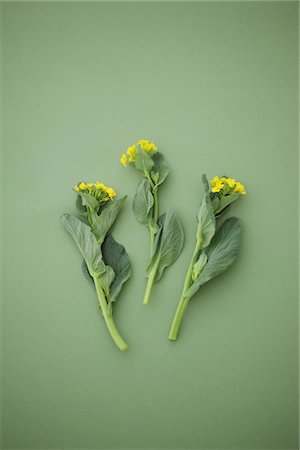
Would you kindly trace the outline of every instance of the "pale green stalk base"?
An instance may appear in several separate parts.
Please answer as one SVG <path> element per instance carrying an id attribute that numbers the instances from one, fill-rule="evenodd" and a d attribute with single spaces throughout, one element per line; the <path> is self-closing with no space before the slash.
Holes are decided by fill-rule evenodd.
<path id="1" fill-rule="evenodd" d="M 189 300 L 189 298 L 187 298 L 181 297 L 174 317 L 172 323 L 168 337 L 169 340 L 175 341 L 177 338 L 178 334 L 184 314 L 187 305 Z"/>
<path id="2" fill-rule="evenodd" d="M 104 293 L 100 284 L 100 280 L 98 278 L 94 278 L 94 282 L 96 287 L 97 294 L 100 308 L 102 312 L 106 325 L 111 336 L 120 351 L 126 351 L 128 347 L 127 343 L 124 341 L 115 325 L 111 312 L 108 309 L 108 307 Z"/>
<path id="3" fill-rule="evenodd" d="M 152 288 L 155 281 L 156 274 L 158 266 L 159 260 L 158 258 L 155 264 L 152 269 L 147 281 L 144 297 L 143 302 L 144 305 L 147 305 L 149 301 Z"/>
<path id="4" fill-rule="evenodd" d="M 170 331 L 168 337 L 169 340 L 176 341 L 178 334 L 184 314 L 187 305 L 191 297 L 186 297 L 185 294 L 190 286 L 192 281 L 192 277 L 193 267 L 197 259 L 202 244 L 201 240 L 197 240 L 194 250 L 192 258 L 189 265 L 184 284 L 182 295 L 181 297 L 171 325 Z"/>
<path id="5" fill-rule="evenodd" d="M 147 305 L 149 301 L 151 292 L 153 286 L 156 273 L 156 272 L 153 274 L 151 274 L 147 281 L 144 297 L 143 302 L 144 305 Z"/>

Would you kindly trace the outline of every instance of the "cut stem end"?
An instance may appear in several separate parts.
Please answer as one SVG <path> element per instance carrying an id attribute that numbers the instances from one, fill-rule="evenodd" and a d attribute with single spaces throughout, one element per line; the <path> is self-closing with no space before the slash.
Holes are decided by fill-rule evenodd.
<path id="1" fill-rule="evenodd" d="M 168 337 L 169 340 L 174 341 L 177 339 L 181 324 L 187 304 L 188 304 L 189 298 L 182 297 L 179 302 L 175 315 L 173 319 L 172 323 Z"/>

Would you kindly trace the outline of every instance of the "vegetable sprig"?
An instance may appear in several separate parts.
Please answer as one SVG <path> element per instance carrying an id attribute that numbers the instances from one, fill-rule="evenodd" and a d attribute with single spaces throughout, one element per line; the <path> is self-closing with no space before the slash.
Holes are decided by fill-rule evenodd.
<path id="1" fill-rule="evenodd" d="M 206 177 L 204 174 L 202 178 L 204 186 L 204 196 L 197 216 L 198 222 L 198 226 L 196 236 L 196 243 L 186 276 L 182 293 L 168 336 L 170 340 L 176 340 L 187 304 L 199 289 L 203 285 L 224 271 L 233 264 L 237 256 L 240 242 L 241 230 L 241 225 L 239 219 L 233 217 L 225 220 L 221 226 L 217 228 L 218 220 L 228 206 L 242 195 L 246 194 L 244 186 L 239 182 L 234 179 L 225 177 L 214 177 L 211 181 L 212 189 L 209 193 L 209 185 Z"/>
<path id="2" fill-rule="evenodd" d="M 97 293 L 100 311 L 104 319 L 110 334 L 115 343 L 121 351 L 125 351 L 128 346 L 121 336 L 113 320 L 113 304 L 117 299 L 123 285 L 131 275 L 131 268 L 128 256 L 123 246 L 118 243 L 109 232 L 118 215 L 127 196 L 115 200 L 116 193 L 114 189 L 102 183 L 87 183 L 81 182 L 73 188 L 77 194 L 76 206 L 80 213 L 80 218 L 67 214 L 62 215 L 61 222 L 64 227 L 71 235 L 83 259 L 82 268 L 84 273 L 95 288 Z"/>
<path id="3" fill-rule="evenodd" d="M 142 139 L 128 148 L 126 152 L 122 156 L 120 161 L 125 166 L 129 165 L 132 166 L 141 173 L 143 177 L 137 187 L 136 193 L 133 202 L 133 211 L 137 220 L 148 228 L 150 232 L 150 261 L 146 272 L 147 282 L 143 302 L 144 305 L 148 304 L 153 284 L 157 282 L 161 278 L 165 268 L 172 264 L 179 256 L 182 250 L 184 237 L 182 227 L 173 210 L 168 210 L 159 217 L 159 211 L 158 190 L 161 185 L 169 174 L 169 168 L 163 156 L 158 150 L 157 146 L 152 142 Z"/>

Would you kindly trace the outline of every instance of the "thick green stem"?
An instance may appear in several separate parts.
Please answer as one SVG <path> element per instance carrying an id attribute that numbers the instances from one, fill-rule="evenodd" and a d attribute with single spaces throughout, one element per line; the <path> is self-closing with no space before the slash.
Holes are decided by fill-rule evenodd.
<path id="1" fill-rule="evenodd" d="M 148 180 L 151 187 L 152 192 L 154 199 L 154 210 L 153 214 L 154 222 L 157 224 L 158 219 L 159 215 L 158 193 L 158 185 L 155 185 L 150 175 L 146 170 L 144 173 L 145 176 Z"/>
<path id="2" fill-rule="evenodd" d="M 154 228 L 149 227 L 150 231 L 150 260 L 153 255 L 154 249 L 154 245 L 155 233 L 153 229 Z"/>
<path id="3" fill-rule="evenodd" d="M 111 311 L 108 310 L 108 306 L 106 300 L 105 295 L 101 286 L 99 278 L 94 278 L 94 281 L 97 293 L 100 308 L 102 312 L 106 325 L 111 336 L 118 348 L 122 351 L 126 351 L 128 347 L 127 343 L 123 339 L 120 334 L 114 322 Z"/>
<path id="4" fill-rule="evenodd" d="M 157 223 L 159 215 L 159 210 L 158 197 L 158 193 L 157 189 L 158 188 L 154 189 L 154 220 L 157 225 Z"/>
<path id="5" fill-rule="evenodd" d="M 187 305 L 189 300 L 189 298 L 181 297 L 174 317 L 172 323 L 168 337 L 171 340 L 175 341 L 177 338 L 178 334 L 184 314 Z"/>
<path id="6" fill-rule="evenodd" d="M 144 295 L 143 304 L 146 305 L 149 303 L 150 296 L 154 282 L 155 274 L 154 276 L 150 276 L 147 281 L 146 287 Z"/>
<path id="7" fill-rule="evenodd" d="M 201 246 L 201 242 L 197 240 L 196 243 L 192 257 L 189 266 L 186 276 L 183 289 L 183 294 L 181 295 L 185 295 L 184 294 L 191 284 L 192 278 L 193 267 L 197 259 Z"/>
<path id="8" fill-rule="evenodd" d="M 159 259 L 158 258 L 155 264 L 152 269 L 147 281 L 144 297 L 143 302 L 144 305 L 147 305 L 149 302 L 150 297 L 153 285 L 154 284 L 157 270 L 159 261 Z"/>
<path id="9" fill-rule="evenodd" d="M 186 276 L 182 293 L 175 315 L 172 322 L 168 338 L 171 340 L 176 341 L 180 327 L 184 314 L 187 305 L 190 298 L 185 295 L 192 282 L 192 277 L 193 267 L 198 257 L 199 252 L 201 248 L 202 242 L 199 240 L 197 240 L 191 260 L 188 269 Z"/>
<path id="10" fill-rule="evenodd" d="M 156 226 L 157 224 L 159 211 L 158 200 L 157 190 L 156 189 L 153 191 L 154 199 L 154 204 L 153 219 Z M 150 232 L 150 259 L 153 255 L 154 249 L 155 230 L 151 225 L 149 226 Z"/>
<path id="11" fill-rule="evenodd" d="M 155 185 L 149 173 L 145 172 L 145 176 L 148 180 L 150 184 L 153 197 L 154 201 L 153 208 L 153 216 L 152 216 L 154 224 L 157 225 L 159 214 L 158 191 L 158 186 Z M 148 278 L 144 295 L 143 304 L 147 305 L 149 301 L 152 289 L 155 279 L 157 269 L 159 260 L 158 259 L 156 263 L 152 269 L 150 276 Z M 149 225 L 150 235 L 150 258 L 152 258 L 154 251 L 154 243 L 156 230 L 154 226 Z"/>

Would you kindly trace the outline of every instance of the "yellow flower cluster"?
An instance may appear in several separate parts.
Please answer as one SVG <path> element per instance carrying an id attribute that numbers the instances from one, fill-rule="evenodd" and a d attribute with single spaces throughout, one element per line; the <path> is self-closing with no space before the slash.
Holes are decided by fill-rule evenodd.
<path id="1" fill-rule="evenodd" d="M 120 161 L 126 168 L 127 164 L 135 161 L 135 157 L 138 151 L 138 147 L 140 147 L 144 152 L 149 153 L 152 151 L 157 151 L 158 149 L 156 145 L 148 140 L 142 139 L 143 140 L 139 140 L 136 144 L 134 144 L 127 149 L 126 153 L 122 154 Z"/>
<path id="2" fill-rule="evenodd" d="M 143 140 L 139 140 L 137 143 L 146 153 L 150 153 L 152 151 L 157 151 L 158 149 L 156 145 L 148 140 L 142 139 Z"/>
<path id="3" fill-rule="evenodd" d="M 231 194 L 232 193 L 239 193 L 243 195 L 247 194 L 246 193 L 244 185 L 232 178 L 222 177 L 220 178 L 216 176 L 211 180 L 212 190 L 212 192 L 219 192 L 224 188 L 228 188 L 225 190 L 229 190 Z"/>
<path id="4" fill-rule="evenodd" d="M 116 192 L 113 188 L 109 187 L 104 184 L 97 181 L 96 183 L 87 183 L 81 182 L 79 185 L 75 185 L 73 189 L 77 192 L 80 192 L 85 191 L 93 195 L 93 194 L 97 194 L 100 192 L 99 191 L 104 193 L 107 194 L 110 199 L 112 199 L 116 196 Z"/>

